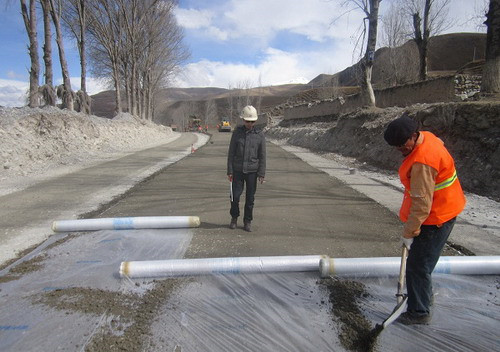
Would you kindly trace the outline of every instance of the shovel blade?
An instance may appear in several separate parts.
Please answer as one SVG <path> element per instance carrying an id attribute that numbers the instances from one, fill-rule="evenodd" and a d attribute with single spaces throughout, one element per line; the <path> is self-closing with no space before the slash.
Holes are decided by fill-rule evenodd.
<path id="1" fill-rule="evenodd" d="M 381 325 L 383 329 L 384 328 L 396 320 L 402 313 L 406 306 L 407 301 L 409 297 L 404 297 L 404 299 L 395 307 L 393 311 L 388 318 L 387 317 Z"/>

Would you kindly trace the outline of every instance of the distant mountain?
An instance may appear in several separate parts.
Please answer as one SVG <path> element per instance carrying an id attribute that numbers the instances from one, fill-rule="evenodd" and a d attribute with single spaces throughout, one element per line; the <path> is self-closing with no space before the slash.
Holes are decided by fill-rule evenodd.
<path id="1" fill-rule="evenodd" d="M 210 104 L 214 105 L 217 117 L 229 117 L 231 107 L 230 100 L 233 99 L 233 120 L 237 114 L 235 110 L 237 105 L 241 105 L 241 99 L 246 96 L 253 105 L 259 105 L 259 111 L 263 112 L 285 102 L 296 95 L 301 100 L 308 97 L 313 99 L 318 97 L 318 92 L 310 93 L 304 91 L 320 87 L 344 87 L 341 92 L 355 92 L 358 85 L 359 69 L 358 63 L 333 75 L 321 74 L 306 84 L 295 83 L 273 86 L 237 90 L 212 87 L 196 88 L 167 88 L 160 91 L 157 96 L 155 110 L 155 121 L 165 124 L 175 124 L 182 125 L 190 114 L 201 116 L 207 116 L 207 109 L 214 109 Z M 471 62 L 484 59 L 486 43 L 486 34 L 478 33 L 457 33 L 437 36 L 430 38 L 429 46 L 428 65 L 429 76 L 433 76 L 453 73 Z M 381 48 L 376 51 L 373 71 L 372 82 L 376 88 L 382 88 L 417 81 L 419 64 L 417 46 L 412 40 L 397 48 Z M 114 112 L 114 91 L 106 91 L 93 96 L 93 111 L 95 115 L 111 118 Z"/>

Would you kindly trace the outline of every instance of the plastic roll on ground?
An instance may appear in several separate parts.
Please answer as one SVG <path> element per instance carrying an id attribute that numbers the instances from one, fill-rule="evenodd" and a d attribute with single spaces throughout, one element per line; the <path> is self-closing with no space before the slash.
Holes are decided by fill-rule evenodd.
<path id="1" fill-rule="evenodd" d="M 291 272 L 318 271 L 320 260 L 328 257 L 319 255 L 310 255 L 308 256 L 280 256 L 246 257 L 212 258 L 190 259 L 156 260 L 154 261 L 138 261 L 122 262 L 120 266 L 120 276 L 132 278 L 147 277 L 151 278 L 201 275 L 233 273 L 233 274 L 246 273 Z"/>
<path id="2" fill-rule="evenodd" d="M 370 277 L 389 276 L 398 275 L 401 262 L 401 257 L 381 257 L 379 258 L 321 258 L 319 268 L 321 277 L 336 276 L 353 276 L 357 275 L 361 276 Z M 496 275 L 500 274 L 500 256 L 445 256 L 440 258 L 433 272 L 438 273 L 462 275 Z"/>
<path id="3" fill-rule="evenodd" d="M 140 229 L 169 228 L 176 228 L 199 227 L 200 223 L 199 217 L 195 216 L 154 216 L 150 217 L 131 217 L 109 218 L 66 220 L 54 221 L 52 225 L 52 231 L 57 232 L 86 231 L 109 230 Z"/>

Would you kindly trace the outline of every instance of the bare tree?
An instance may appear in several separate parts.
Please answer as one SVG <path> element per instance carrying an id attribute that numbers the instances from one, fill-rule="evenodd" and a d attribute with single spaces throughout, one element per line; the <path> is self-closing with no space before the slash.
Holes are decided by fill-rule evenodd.
<path id="1" fill-rule="evenodd" d="M 417 45 L 419 53 L 419 60 L 420 64 L 419 75 L 420 80 L 427 80 L 427 70 L 428 44 L 430 36 L 438 34 L 451 25 L 447 18 L 448 9 L 450 4 L 450 0 L 406 0 L 406 10 L 410 15 L 412 19 L 413 32 L 414 40 Z"/>
<path id="2" fill-rule="evenodd" d="M 87 44 L 86 35 L 86 31 L 88 20 L 88 10 L 86 6 L 86 0 L 67 0 L 64 5 L 66 5 L 62 14 L 62 23 L 68 32 L 75 38 L 80 58 L 80 90 L 76 93 L 75 110 L 89 114 L 91 111 L 91 101 L 90 97 L 87 93 L 86 83 L 87 65 L 87 59 L 86 48 Z"/>
<path id="3" fill-rule="evenodd" d="M 30 45 L 28 49 L 31 63 L 30 74 L 29 103 L 29 107 L 39 107 L 39 72 L 40 70 L 38 52 L 37 29 L 36 6 L 36 0 L 29 0 L 29 10 L 26 4 L 26 0 L 20 0 L 21 10 Z"/>
<path id="4" fill-rule="evenodd" d="M 235 108 L 234 107 L 234 90 L 232 87 L 231 83 L 229 83 L 228 86 L 228 92 L 226 100 L 227 100 L 227 113 L 230 124 L 234 122 L 234 118 L 233 117 Z"/>
<path id="5" fill-rule="evenodd" d="M 486 61 L 483 70 L 481 91 L 485 93 L 500 93 L 500 0 L 490 0 L 489 9 L 486 16 L 487 18 L 485 22 L 487 26 L 486 53 Z"/>
<path id="6" fill-rule="evenodd" d="M 88 4 L 90 25 L 88 27 L 88 32 L 92 40 L 91 50 L 93 50 L 92 57 L 94 68 L 94 73 L 105 77 L 111 75 L 116 94 L 115 95 L 115 113 L 122 113 L 121 93 L 122 83 L 120 67 L 121 65 L 121 53 L 123 37 L 120 35 L 123 30 L 123 20 L 120 15 L 115 1 L 111 0 L 90 0 Z"/>
<path id="7" fill-rule="evenodd" d="M 58 96 L 62 99 L 63 107 L 73 111 L 74 109 L 74 94 L 72 90 L 69 73 L 68 66 L 66 59 L 65 54 L 61 24 L 61 18 L 62 4 L 59 0 L 56 6 L 56 0 L 49 0 L 50 6 L 51 7 L 50 12 L 55 28 L 56 32 L 56 42 L 58 47 L 60 66 L 61 64 L 61 71 L 63 79 L 63 85 L 57 88 Z"/>
<path id="8" fill-rule="evenodd" d="M 214 99 L 208 99 L 205 104 L 205 118 L 204 125 L 215 124 L 213 123 L 217 121 L 217 107 L 216 103 Z"/>
<path id="9" fill-rule="evenodd" d="M 139 86 L 141 90 L 141 109 L 143 117 L 152 120 L 154 115 L 154 100 L 160 88 L 167 86 L 169 82 L 170 76 L 177 72 L 180 64 L 190 56 L 189 52 L 183 44 L 183 33 L 181 29 L 177 24 L 173 11 L 175 3 L 172 1 L 159 3 L 152 13 L 145 17 L 144 25 L 141 34 L 140 47 L 137 67 L 139 74 Z"/>
<path id="10" fill-rule="evenodd" d="M 363 11 L 366 16 L 363 22 L 363 29 L 358 40 L 364 43 L 366 37 L 366 49 L 363 57 L 360 62 L 362 74 L 361 81 L 361 98 L 364 105 L 371 106 L 375 106 L 375 96 L 371 82 L 374 58 L 377 38 L 378 18 L 379 5 L 381 0 L 346 0 L 342 5 L 352 4 L 359 9 Z"/>
<path id="11" fill-rule="evenodd" d="M 381 38 L 380 42 L 382 46 L 393 48 L 403 45 L 409 38 L 409 34 L 411 31 L 405 18 L 401 15 L 404 11 L 403 4 L 400 2 L 391 2 L 389 8 L 381 19 Z"/>
<path id="12" fill-rule="evenodd" d="M 247 80 L 238 81 L 236 84 L 236 91 L 237 95 L 236 100 L 236 106 L 237 114 L 239 114 L 243 108 L 244 107 L 252 104 L 251 87 L 252 86 L 251 82 L 248 78 Z"/>
<path id="13" fill-rule="evenodd" d="M 154 106 L 153 102 L 158 88 L 166 84 L 170 75 L 176 70 L 180 63 L 188 57 L 189 53 L 182 44 L 183 33 L 172 15 L 176 0 L 88 0 L 91 16 L 88 28 L 92 42 L 91 57 L 93 72 L 102 77 L 111 74 L 117 94 L 116 99 L 117 112 L 121 112 L 121 89 L 125 90 L 125 97 L 128 110 L 132 114 L 148 119 L 152 119 L 154 114 Z"/>
<path id="14" fill-rule="evenodd" d="M 465 20 L 461 25 L 465 25 L 471 22 L 475 24 L 477 32 L 487 32 L 487 27 L 484 18 L 488 12 L 489 6 L 489 0 L 481 0 L 474 3 L 474 14 Z"/>
<path id="15" fill-rule="evenodd" d="M 44 27 L 44 33 L 43 58 L 45 65 L 45 84 L 40 88 L 40 92 L 44 101 L 46 105 L 55 106 L 56 104 L 56 96 L 53 83 L 53 76 L 52 53 L 52 34 L 50 16 L 50 12 L 51 8 L 49 0 L 40 0 L 42 11 Z"/>
<path id="16" fill-rule="evenodd" d="M 411 37 L 412 30 L 405 18 L 400 14 L 404 13 L 404 8 L 402 2 L 391 2 L 389 8 L 381 19 L 381 47 L 388 47 L 388 58 L 391 69 L 386 77 L 384 77 L 384 81 L 388 86 L 392 86 L 405 83 L 405 72 L 407 71 L 408 67 L 405 62 L 406 56 L 402 47 Z"/>

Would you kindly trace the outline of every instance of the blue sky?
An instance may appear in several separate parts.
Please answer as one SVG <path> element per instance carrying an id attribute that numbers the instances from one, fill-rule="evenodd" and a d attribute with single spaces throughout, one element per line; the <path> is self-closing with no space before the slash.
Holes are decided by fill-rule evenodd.
<path id="1" fill-rule="evenodd" d="M 353 64 L 353 43 L 363 16 L 360 11 L 353 11 L 337 19 L 345 10 L 340 7 L 342 0 L 180 0 L 176 15 L 179 24 L 185 31 L 185 44 L 190 48 L 191 56 L 183 66 L 182 73 L 173 79 L 172 86 L 181 87 L 218 87 L 225 88 L 242 86 L 275 85 L 290 83 L 306 83 L 322 73 L 333 74 Z M 23 97 L 28 87 L 30 61 L 27 50 L 28 41 L 20 11 L 19 0 L 1 0 L 0 8 L 0 106 L 23 106 Z M 477 23 L 469 21 L 484 4 L 485 0 L 452 0 L 449 17 L 453 19 L 453 26 L 444 33 L 477 31 Z M 80 71 L 77 50 L 72 42 L 66 41 L 65 46 L 73 87 L 78 90 Z M 92 77 L 88 77 L 88 91 L 94 94 L 106 88 Z M 390 2 L 397 0 L 382 0 L 379 11 L 382 17 Z M 54 66 L 54 80 L 61 80 L 59 66 Z M 58 65 L 56 47 L 54 43 L 54 64 Z M 39 36 L 44 35 L 40 29 Z"/>

